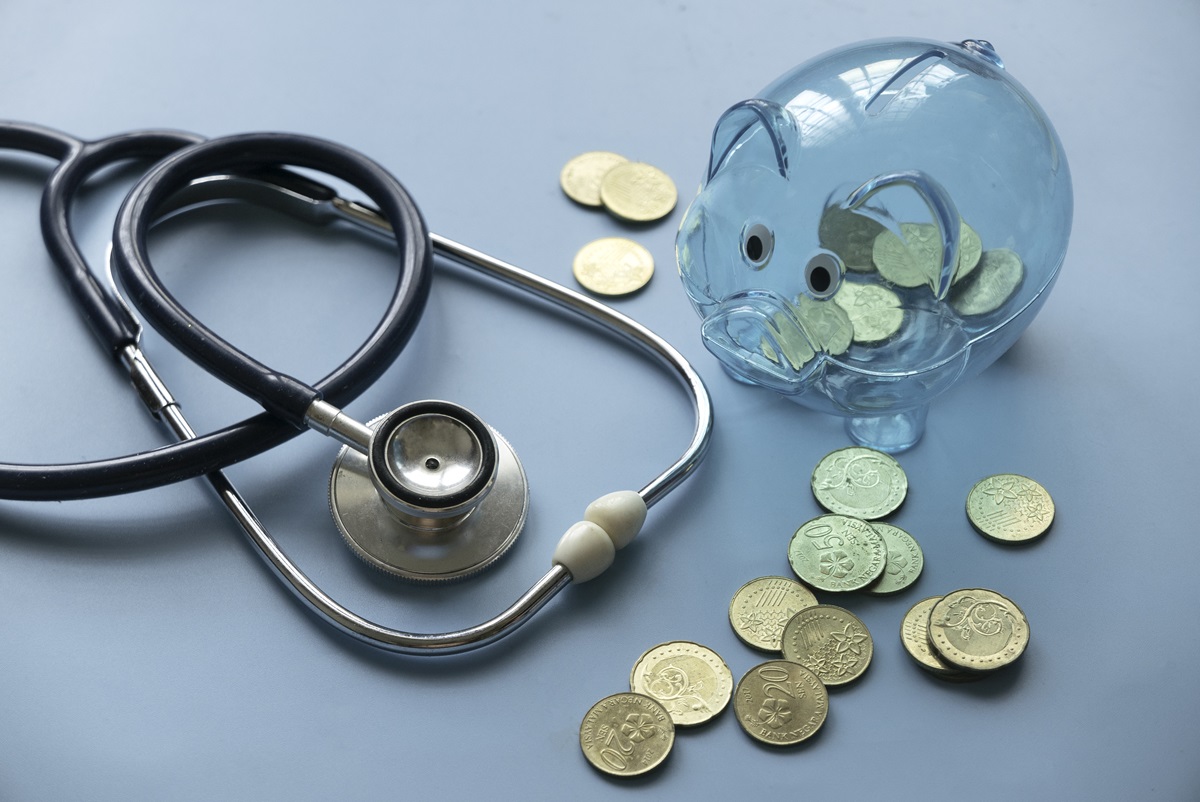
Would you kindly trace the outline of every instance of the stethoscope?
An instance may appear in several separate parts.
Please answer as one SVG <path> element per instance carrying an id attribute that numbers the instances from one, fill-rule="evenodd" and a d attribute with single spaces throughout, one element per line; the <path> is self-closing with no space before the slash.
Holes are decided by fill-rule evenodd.
<path id="1" fill-rule="evenodd" d="M 42 196 L 41 219 L 44 241 L 78 308 L 103 346 L 124 367 L 144 404 L 181 441 L 152 451 L 86 463 L 50 465 L 0 464 L 0 498 L 62 500 L 128 493 L 204 475 L 274 573 L 303 603 L 336 628 L 375 647 L 404 654 L 450 654 L 478 648 L 513 632 L 568 584 L 598 577 L 640 530 L 648 509 L 688 477 L 704 456 L 713 424 L 710 400 L 700 377 L 678 351 L 641 324 L 572 290 L 430 232 L 403 186 L 382 167 L 349 147 L 292 134 L 249 134 L 209 140 L 174 131 L 139 131 L 88 143 L 49 128 L 21 123 L 0 123 L 0 146 L 58 159 Z M 692 439 L 678 460 L 638 491 L 619 491 L 596 499 L 558 541 L 550 570 L 503 612 L 473 627 L 439 634 L 412 633 L 381 626 L 349 610 L 320 589 L 287 556 L 220 469 L 271 448 L 310 427 L 343 443 L 330 479 L 330 497 L 336 525 L 357 554 L 372 565 L 409 579 L 452 580 L 484 570 L 509 549 L 523 525 L 529 501 L 523 470 L 505 439 L 468 409 L 446 401 L 415 401 L 364 425 L 339 409 L 372 384 L 400 353 L 415 328 L 428 294 L 434 252 L 554 303 L 635 344 L 676 376 L 690 395 L 696 420 Z M 400 271 L 388 308 L 365 342 L 338 368 L 312 386 L 261 364 L 217 336 L 172 297 L 157 276 L 147 256 L 147 232 L 156 221 L 188 207 L 217 200 L 241 200 L 268 205 L 321 226 L 341 221 L 396 240 Z M 257 401 L 268 411 L 209 434 L 197 435 L 140 348 L 141 324 L 115 288 L 114 274 L 136 307 L 169 342 L 214 375 Z M 68 218 L 71 204 L 86 179 L 107 165 L 130 158 L 161 159 L 131 190 L 117 215 L 109 263 L 109 287 L 102 285 L 80 253 Z M 340 197 L 332 188 L 285 168 L 305 168 L 338 178 L 362 192 L 377 208 Z"/>

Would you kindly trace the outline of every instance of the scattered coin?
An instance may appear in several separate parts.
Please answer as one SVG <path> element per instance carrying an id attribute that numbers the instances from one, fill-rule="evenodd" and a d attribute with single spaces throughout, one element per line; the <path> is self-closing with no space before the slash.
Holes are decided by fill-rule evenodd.
<path id="1" fill-rule="evenodd" d="M 632 240 L 619 237 L 610 237 L 591 241 L 576 254 L 573 265 L 573 272 L 577 281 L 588 290 L 599 295 L 616 296 L 629 294 L 643 288 L 653 275 L 654 265 L 653 257 L 647 249 Z"/>
<path id="2" fill-rule="evenodd" d="M 670 177 L 657 168 L 643 162 L 625 162 L 612 167 L 603 177 L 600 187 L 600 199 L 604 206 L 617 217 L 632 222 L 648 222 L 660 219 L 672 211 L 677 201 L 677 190 Z"/>
<path id="3" fill-rule="evenodd" d="M 868 520 L 882 518 L 897 509 L 906 497 L 908 486 L 907 477 L 897 461 L 889 455 L 872 449 L 857 446 L 836 450 L 825 456 L 814 469 L 811 480 L 812 491 L 818 503 L 828 511 Z"/>
<path id="4" fill-rule="evenodd" d="M 935 604 L 930 613 L 929 640 L 934 652 L 946 663 L 961 669 L 980 671 L 993 670 L 1010 664 L 1019 658 L 1029 643 L 1029 628 L 1027 618 L 1015 603 L 994 591 L 986 589 L 964 589 L 952 592 Z"/>
<path id="5" fill-rule="evenodd" d="M 821 246 L 837 254 L 842 260 L 848 270 L 859 272 L 874 272 L 875 267 L 871 257 L 876 238 L 887 229 L 873 219 L 856 212 L 836 206 L 831 206 L 825 210 L 820 221 L 818 231 L 819 241 Z"/>
<path id="6" fill-rule="evenodd" d="M 864 589 L 865 593 L 878 596 L 889 595 L 904 590 L 914 583 L 923 569 L 923 553 L 917 541 L 907 532 L 893 525 L 881 522 L 872 522 L 872 527 L 883 538 L 887 551 L 887 556 L 884 571 L 878 580 Z"/>
<path id="7" fill-rule="evenodd" d="M 786 625 L 782 641 L 784 659 L 799 664 L 812 671 L 827 686 L 843 685 L 860 677 L 869 665 L 873 652 L 873 640 L 864 623 L 850 611 L 831 605 L 818 605 L 800 611 Z"/>
<path id="8" fill-rule="evenodd" d="M 853 331 L 853 342 L 863 344 L 877 344 L 889 340 L 900 330 L 905 316 L 900 299 L 894 292 L 880 285 L 856 283 L 846 281 L 832 298 L 848 315 Z"/>
<path id="9" fill-rule="evenodd" d="M 565 194 L 576 202 L 589 207 L 601 207 L 600 186 L 604 176 L 611 168 L 628 161 L 625 157 L 607 151 L 593 151 L 581 154 L 569 160 L 560 173 L 560 184 Z"/>
<path id="10" fill-rule="evenodd" d="M 988 314 L 1002 307 L 1014 293 L 1023 280 L 1024 269 L 1021 257 L 1009 249 L 992 249 L 983 253 L 977 275 L 963 285 L 953 288 L 949 299 L 952 306 L 960 315 L 973 316 Z"/>
<path id="11" fill-rule="evenodd" d="M 739 723 L 750 736 L 761 742 L 772 745 L 790 745 L 798 743 L 813 735 L 824 723 L 828 712 L 828 697 L 825 687 L 813 672 L 796 663 L 778 660 L 763 663 L 751 669 L 739 681 L 735 695 L 734 708 Z"/>
<path id="12" fill-rule="evenodd" d="M 730 623 L 737 637 L 752 648 L 777 653 L 782 649 L 781 640 L 784 627 L 790 618 L 802 609 L 818 604 L 816 597 L 802 584 L 786 577 L 771 576 L 754 579 L 742 586 L 734 595 L 729 608 Z"/>
<path id="13" fill-rule="evenodd" d="M 694 726 L 708 721 L 721 712 L 729 702 L 733 688 L 733 677 L 731 671 L 719 655 L 707 647 L 687 641 L 675 641 L 658 645 L 645 652 L 636 662 L 631 672 L 630 683 L 631 691 L 652 697 L 666 708 L 675 726 Z"/>
<path id="14" fill-rule="evenodd" d="M 880 275 L 897 286 L 908 288 L 923 286 L 937 280 L 941 270 L 944 246 L 938 227 L 927 223 L 900 223 L 901 238 L 887 229 L 878 235 L 873 245 L 872 256 Z M 982 251 L 981 238 L 966 222 L 961 222 L 959 254 L 953 281 L 957 282 L 970 274 L 980 261 Z"/>
<path id="15" fill-rule="evenodd" d="M 999 474 L 982 479 L 970 490 L 966 505 L 967 516 L 974 528 L 987 538 L 1005 543 L 1025 542 L 1038 538 L 1048 530 L 1053 522 L 1055 508 L 1052 498 L 1042 485 L 1032 479 L 1016 474 Z"/>
<path id="16" fill-rule="evenodd" d="M 586 759 L 598 770 L 614 776 L 628 777 L 642 774 L 660 765 L 669 753 L 674 741 L 675 727 L 668 713 L 659 702 L 647 696 L 634 693 L 622 693 L 609 696 L 596 703 L 586 714 L 580 727 L 580 745 Z"/>
<path id="17" fill-rule="evenodd" d="M 948 664 L 932 651 L 929 640 L 929 628 L 930 612 L 937 603 L 942 600 L 943 596 L 933 596 L 918 602 L 907 612 L 902 621 L 900 633 L 902 645 L 917 664 L 932 673 L 945 677 L 963 674 L 962 670 Z"/>
<path id="18" fill-rule="evenodd" d="M 789 562 L 799 578 L 807 584 L 820 590 L 837 592 L 859 590 L 871 584 L 882 574 L 886 561 L 886 547 L 880 535 L 865 521 L 842 515 L 823 515 L 804 524 L 794 534 L 789 546 Z"/>

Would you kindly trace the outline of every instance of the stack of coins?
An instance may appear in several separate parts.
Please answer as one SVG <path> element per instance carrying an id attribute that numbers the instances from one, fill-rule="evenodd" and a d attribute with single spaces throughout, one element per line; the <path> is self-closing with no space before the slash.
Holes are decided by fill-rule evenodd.
<path id="1" fill-rule="evenodd" d="M 665 173 L 649 164 L 631 161 L 617 154 L 603 151 L 594 151 L 581 154 L 570 160 L 560 172 L 560 186 L 569 198 L 586 207 L 603 208 L 619 219 L 631 223 L 649 223 L 663 218 L 675 208 L 678 196 L 675 185 Z M 578 252 L 573 263 L 573 275 L 584 288 L 596 294 L 613 297 L 633 293 L 645 286 L 653 275 L 654 263 L 650 252 L 634 241 L 623 237 L 608 237 L 591 242 Z"/>
<path id="2" fill-rule="evenodd" d="M 901 641 L 905 649 L 918 665 L 936 675 L 948 679 L 973 679 L 1012 664 L 1024 653 L 1029 641 L 1029 625 L 1025 614 L 1014 602 L 993 590 L 983 589 L 963 589 L 920 601 L 907 612 L 901 626 Z"/>
<path id="3" fill-rule="evenodd" d="M 676 727 L 693 727 L 712 720 L 729 704 L 733 687 L 733 675 L 723 659 L 710 648 L 687 641 L 673 641 L 658 645 L 644 652 L 634 664 L 629 678 L 630 692 L 607 697 L 594 705 L 585 716 L 580 729 L 580 742 L 584 757 L 598 770 L 614 776 L 635 776 L 655 768 L 665 760 L 674 743 Z"/>

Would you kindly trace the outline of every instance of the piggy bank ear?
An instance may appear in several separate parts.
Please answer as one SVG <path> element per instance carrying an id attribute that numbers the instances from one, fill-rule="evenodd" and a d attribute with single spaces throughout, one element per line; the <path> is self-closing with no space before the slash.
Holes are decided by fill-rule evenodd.
<path id="1" fill-rule="evenodd" d="M 706 183 L 728 165 L 735 162 L 760 164 L 777 170 L 781 176 L 787 178 L 789 152 L 797 134 L 793 117 L 779 104 L 761 99 L 750 99 L 734 105 L 720 117 L 714 131 Z"/>

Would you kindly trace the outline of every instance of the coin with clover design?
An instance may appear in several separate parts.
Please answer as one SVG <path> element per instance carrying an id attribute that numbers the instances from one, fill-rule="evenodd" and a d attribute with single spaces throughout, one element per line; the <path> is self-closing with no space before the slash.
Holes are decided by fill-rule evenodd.
<path id="1" fill-rule="evenodd" d="M 734 708 L 739 724 L 753 738 L 765 744 L 780 746 L 797 744 L 813 735 L 825 722 L 828 711 L 828 695 L 824 685 L 814 673 L 798 664 L 776 659 L 757 665 L 745 674 L 739 682 L 734 697 Z"/>
<path id="2" fill-rule="evenodd" d="M 852 517 L 832 514 L 818 517 L 802 525 L 795 533 L 789 545 L 788 558 L 793 569 L 802 581 L 819 590 L 838 592 L 859 590 L 869 585 L 880 577 L 886 565 L 887 549 L 882 538 L 868 522 Z"/>
<path id="3" fill-rule="evenodd" d="M 645 695 L 633 693 L 621 693 L 606 697 L 591 707 L 585 716 L 580 728 L 580 745 L 585 758 L 598 770 L 613 776 L 630 777 L 652 770 L 665 760 L 674 742 L 675 728 L 670 716 L 660 703 Z"/>

